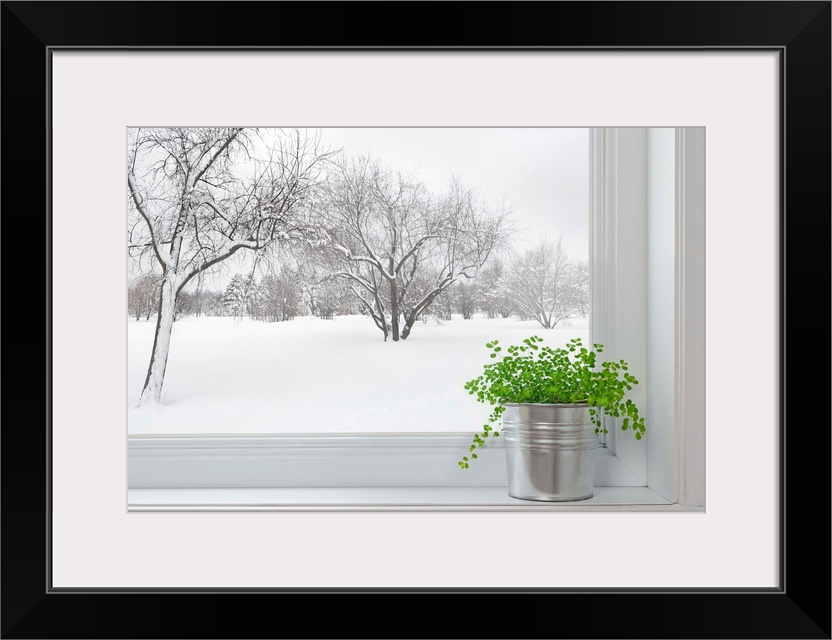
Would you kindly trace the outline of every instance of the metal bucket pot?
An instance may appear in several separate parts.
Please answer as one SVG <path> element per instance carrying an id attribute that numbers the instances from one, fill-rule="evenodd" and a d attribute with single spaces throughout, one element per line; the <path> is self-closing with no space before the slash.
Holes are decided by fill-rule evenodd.
<path id="1" fill-rule="evenodd" d="M 593 494 L 597 438 L 587 405 L 540 404 L 506 404 L 502 417 L 502 425 L 505 441 L 509 488 L 509 495 L 516 498 L 541 501 L 573 501 L 591 498 Z"/>

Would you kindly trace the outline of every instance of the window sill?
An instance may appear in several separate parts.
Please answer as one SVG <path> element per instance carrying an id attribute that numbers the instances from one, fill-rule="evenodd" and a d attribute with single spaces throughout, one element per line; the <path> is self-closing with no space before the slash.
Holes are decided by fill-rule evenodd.
<path id="1" fill-rule="evenodd" d="M 345 487 L 202 489 L 128 489 L 128 512 L 198 512 L 265 511 L 332 512 L 343 511 L 366 512 L 380 511 L 445 512 L 665 512 L 704 512 L 704 508 L 684 506 L 672 503 L 647 487 L 596 487 L 594 496 L 588 500 L 564 503 L 550 503 L 527 501 L 509 497 L 504 487 Z"/>
<path id="2" fill-rule="evenodd" d="M 508 486 L 503 438 L 492 441 L 478 452 L 477 464 L 462 473 L 456 463 L 468 451 L 472 435 L 468 433 L 453 433 L 335 434 L 138 435 L 128 436 L 128 486 L 129 490 L 222 488 L 227 489 L 304 489 L 316 487 L 335 495 L 331 487 L 372 487 L 383 490 L 388 487 L 487 488 Z M 645 484 L 644 479 L 608 449 L 597 449 L 595 487 L 638 487 Z"/>

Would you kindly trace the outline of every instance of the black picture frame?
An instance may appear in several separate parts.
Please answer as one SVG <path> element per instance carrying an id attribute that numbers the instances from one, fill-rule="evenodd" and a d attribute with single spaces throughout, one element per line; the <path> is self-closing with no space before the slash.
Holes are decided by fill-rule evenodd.
<path id="1" fill-rule="evenodd" d="M 261 2 L 2 2 L 2 300 L 7 311 L 2 318 L 2 508 L 0 632 L 3 638 L 379 637 L 830 638 L 830 431 L 823 401 L 829 398 L 829 300 L 808 300 L 795 293 L 807 278 L 822 296 L 830 292 L 830 2 L 747 2 L 325 3 Z M 51 587 L 49 541 L 51 528 L 50 359 L 50 266 L 49 109 L 50 52 L 63 48 L 108 50 L 128 47 L 205 50 L 211 48 L 515 49 L 716 50 L 765 49 L 779 51 L 782 77 L 781 105 L 781 334 L 780 587 L 775 589 L 431 590 L 153 590 L 57 590 Z M 787 308 L 806 319 L 788 324 Z M 311 619 L 301 612 L 311 609 L 320 613 Z"/>

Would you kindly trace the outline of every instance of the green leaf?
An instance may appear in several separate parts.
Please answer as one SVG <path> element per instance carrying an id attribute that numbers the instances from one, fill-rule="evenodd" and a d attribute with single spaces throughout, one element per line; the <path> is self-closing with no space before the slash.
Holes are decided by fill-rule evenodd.
<path id="1" fill-rule="evenodd" d="M 484 365 L 482 374 L 466 383 L 465 387 L 478 401 L 493 406 L 488 422 L 496 425 L 507 403 L 585 403 L 591 407 L 590 417 L 598 433 L 608 433 L 601 419 L 604 414 L 621 419 L 621 430 L 632 429 L 639 440 L 644 431 L 643 422 L 634 403 L 625 397 L 637 380 L 627 372 L 629 367 L 623 358 L 616 361 L 603 361 L 598 355 L 603 351 L 603 343 L 593 343 L 593 349 L 585 348 L 580 338 L 569 339 L 563 347 L 553 348 L 544 345 L 541 336 L 533 335 L 517 344 L 505 347 L 506 355 L 496 339 L 486 343 L 491 361 Z M 472 460 L 476 459 L 475 448 L 484 445 L 489 433 L 498 438 L 500 433 L 487 424 L 473 438 L 473 443 L 469 449 Z M 462 464 L 467 466 L 469 461 L 465 459 Z"/>

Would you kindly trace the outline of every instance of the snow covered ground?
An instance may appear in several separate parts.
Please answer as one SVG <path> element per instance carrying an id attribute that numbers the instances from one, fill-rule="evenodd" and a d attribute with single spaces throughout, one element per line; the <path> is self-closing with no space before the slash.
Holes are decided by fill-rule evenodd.
<path id="1" fill-rule="evenodd" d="M 129 320 L 128 341 L 128 433 L 252 433 L 477 431 L 490 410 L 464 391 L 464 382 L 480 374 L 489 355 L 484 343 L 496 338 L 506 346 L 538 334 L 554 348 L 577 336 L 588 342 L 587 319 L 577 319 L 547 331 L 534 321 L 477 318 L 415 325 L 407 341 L 383 343 L 382 335 L 368 317 L 352 316 L 327 321 L 306 317 L 276 324 L 228 318 L 185 318 L 175 322 L 161 407 L 136 409 L 151 352 L 155 322 Z"/>

